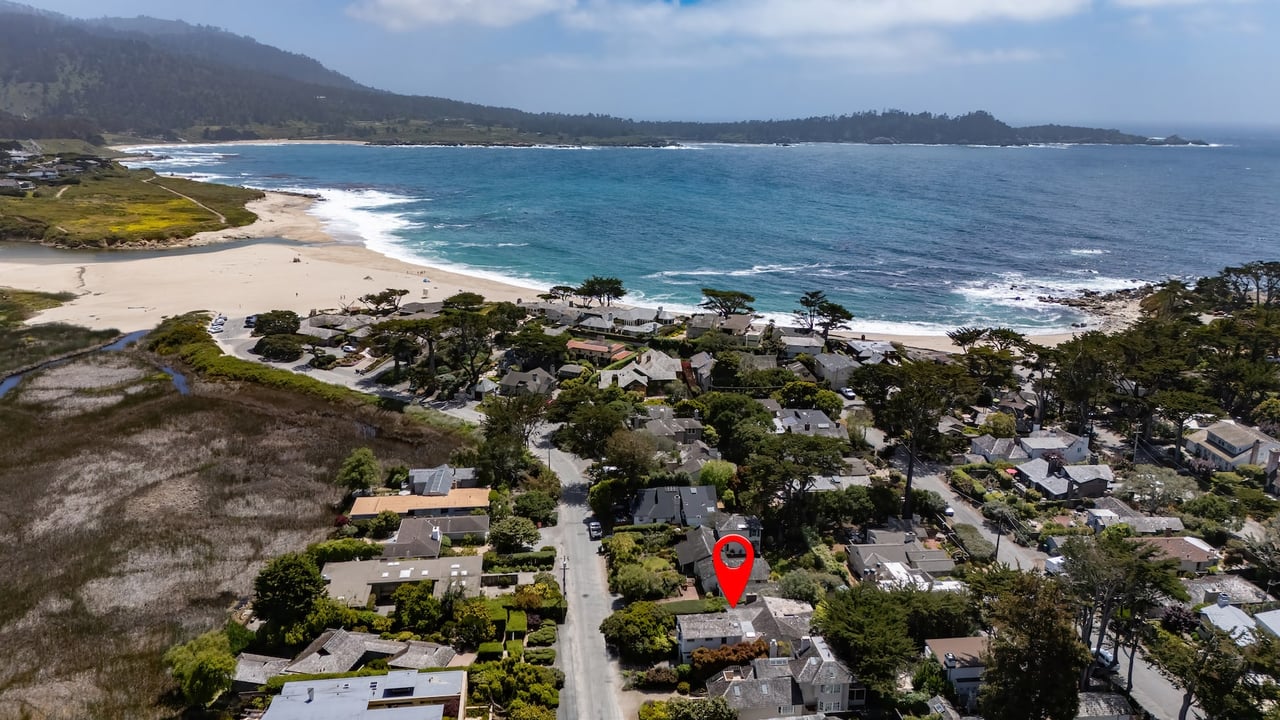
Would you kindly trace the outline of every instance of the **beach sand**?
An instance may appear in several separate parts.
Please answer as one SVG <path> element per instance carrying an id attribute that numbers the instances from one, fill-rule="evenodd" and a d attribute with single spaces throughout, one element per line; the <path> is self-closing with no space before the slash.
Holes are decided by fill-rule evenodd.
<path id="1" fill-rule="evenodd" d="M 249 206 L 260 218 L 249 226 L 199 234 L 182 245 L 201 246 L 253 238 L 281 238 L 298 242 L 252 242 L 195 251 L 171 250 L 130 255 L 132 251 L 115 251 L 109 258 L 73 251 L 42 252 L 29 257 L 0 255 L 0 286 L 52 292 L 69 291 L 79 295 L 75 300 L 37 315 L 28 322 L 68 322 L 96 329 L 113 328 L 126 332 L 153 328 L 162 318 L 197 310 L 220 312 L 232 317 L 285 308 L 305 316 L 313 310 L 335 309 L 354 303 L 359 296 L 391 287 L 411 290 L 404 302 L 440 300 L 464 290 L 478 293 L 491 300 L 535 301 L 540 290 L 392 259 L 359 245 L 335 242 L 318 219 L 306 211 L 317 201 L 304 196 L 271 192 Z M 886 340 L 912 347 L 949 352 L 957 350 L 946 336 L 894 335 L 867 332 L 867 339 Z M 1115 329 L 1137 318 L 1136 300 L 1127 307 L 1118 306 L 1102 319 L 1101 329 Z M 1071 333 L 1035 336 L 1041 344 L 1056 344 L 1072 337 Z M 862 336 L 855 321 L 853 328 L 841 336 Z"/>

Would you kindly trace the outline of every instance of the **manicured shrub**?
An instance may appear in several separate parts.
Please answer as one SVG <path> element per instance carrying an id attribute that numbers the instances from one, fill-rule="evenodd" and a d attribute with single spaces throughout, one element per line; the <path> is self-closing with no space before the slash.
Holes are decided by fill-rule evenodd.
<path id="1" fill-rule="evenodd" d="M 499 659 L 503 656 L 504 646 L 502 642 L 486 642 L 480 644 L 477 653 L 477 661 L 494 660 Z"/>
<path id="2" fill-rule="evenodd" d="M 524 661 L 531 664 L 540 665 L 550 665 L 554 663 L 556 655 L 556 650 L 551 648 L 526 648 L 523 657 Z"/>
<path id="3" fill-rule="evenodd" d="M 509 656 L 518 660 L 523 656 L 524 650 L 523 643 L 519 640 L 514 639 L 506 642 L 505 646 L 507 653 Z"/>

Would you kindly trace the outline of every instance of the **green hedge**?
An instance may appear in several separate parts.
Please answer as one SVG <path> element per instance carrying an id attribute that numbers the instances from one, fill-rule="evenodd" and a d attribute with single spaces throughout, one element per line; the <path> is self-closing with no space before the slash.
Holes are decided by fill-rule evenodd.
<path id="1" fill-rule="evenodd" d="M 492 551 L 485 553 L 483 557 L 483 570 L 488 573 L 530 572 L 542 570 L 549 570 L 555 567 L 556 551 L 547 551 L 527 552 L 502 555 Z"/>
<path id="2" fill-rule="evenodd" d="M 511 657 L 518 660 L 524 655 L 524 649 L 522 641 L 515 639 L 506 642 L 505 646 L 507 654 Z"/>
<path id="3" fill-rule="evenodd" d="M 957 539 L 975 561 L 989 561 L 995 557 L 995 546 L 983 536 L 976 527 L 966 524 L 957 524 L 954 529 Z"/>
<path id="4" fill-rule="evenodd" d="M 506 627 L 507 631 L 520 635 L 525 634 L 528 630 L 527 615 L 525 611 L 519 610 L 512 610 L 510 612 Z"/>
<path id="5" fill-rule="evenodd" d="M 495 623 L 506 623 L 508 616 L 508 606 L 499 598 L 497 599 L 490 599 L 486 600 L 490 620 Z"/>
<path id="6" fill-rule="evenodd" d="M 672 615 L 701 614 L 715 612 L 724 612 L 728 606 L 722 601 L 717 599 L 710 600 L 694 599 L 660 603 L 659 607 Z"/>
<path id="7" fill-rule="evenodd" d="M 538 665 L 552 665 L 556 657 L 556 650 L 552 648 L 527 648 L 524 652 L 523 658 L 525 662 Z"/>
<path id="8" fill-rule="evenodd" d="M 504 651 L 504 647 L 503 643 L 499 641 L 487 642 L 480 644 L 477 654 L 477 660 L 481 661 L 501 659 Z"/>
<path id="9" fill-rule="evenodd" d="M 555 643 L 558 635 L 556 625 L 554 621 L 544 621 L 538 629 L 528 633 L 525 639 L 526 646 L 549 646 Z"/>
<path id="10" fill-rule="evenodd" d="M 673 527 L 666 523 L 650 523 L 652 524 L 630 525 L 620 525 L 613 528 L 615 534 L 626 532 L 649 533 L 665 531 Z"/>

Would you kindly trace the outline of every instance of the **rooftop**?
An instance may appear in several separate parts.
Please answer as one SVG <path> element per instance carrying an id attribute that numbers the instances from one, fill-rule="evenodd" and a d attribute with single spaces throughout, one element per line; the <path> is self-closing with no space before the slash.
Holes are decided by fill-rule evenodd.
<path id="1" fill-rule="evenodd" d="M 1133 714 L 1133 709 L 1124 697 L 1116 693 L 1090 692 L 1080 692 L 1079 697 L 1079 707 L 1076 716 L 1077 720 L 1109 720 L 1115 717 L 1128 717 Z"/>
<path id="2" fill-rule="evenodd" d="M 460 671 L 421 673 L 413 670 L 391 671 L 385 675 L 293 682 L 285 684 L 280 694 L 273 699 L 261 720 L 442 720 L 445 702 L 466 695 L 466 672 Z M 416 705 L 404 707 L 408 702 Z"/>
<path id="3" fill-rule="evenodd" d="M 427 510 L 435 510 L 489 508 L 489 490 L 485 488 L 455 488 L 445 495 L 424 496 L 416 495 L 404 495 L 360 497 L 355 500 L 350 515 L 353 519 L 372 518 L 381 512 L 389 510 L 403 516 Z"/>
<path id="4" fill-rule="evenodd" d="M 482 570 L 482 558 L 478 556 L 459 556 L 434 559 L 412 560 L 379 559 L 326 563 L 321 572 L 329 583 L 328 592 L 331 597 L 352 606 L 364 606 L 376 586 L 393 586 L 410 582 L 433 581 L 435 597 L 442 597 L 450 587 L 462 590 L 466 594 L 473 595 L 479 593 Z"/>
<path id="5" fill-rule="evenodd" d="M 1158 550 L 1156 557 L 1186 560 L 1199 564 L 1213 561 L 1219 557 L 1216 550 L 1198 538 L 1182 537 L 1154 537 L 1142 538 L 1140 542 L 1153 546 Z"/>
<path id="6" fill-rule="evenodd" d="M 986 667 L 981 657 L 986 650 L 990 639 L 986 637 L 962 637 L 957 638 L 928 639 L 925 644 L 931 654 L 945 667 L 946 658 L 948 654 L 953 655 L 959 668 Z"/>

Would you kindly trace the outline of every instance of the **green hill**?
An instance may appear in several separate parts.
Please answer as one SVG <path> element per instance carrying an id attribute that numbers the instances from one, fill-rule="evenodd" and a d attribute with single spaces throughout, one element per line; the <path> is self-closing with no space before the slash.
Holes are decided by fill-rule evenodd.
<path id="1" fill-rule="evenodd" d="M 434 97 L 400 95 L 366 87 L 306 56 L 290 53 L 219 29 L 151 18 L 78 20 L 0 0 L 0 137 L 72 137 L 100 142 L 103 132 L 155 138 L 195 140 L 210 139 L 317 137 L 361 139 L 377 142 L 478 143 L 604 143 L 649 144 L 680 140 L 763 143 L 846 142 L 960 144 L 1018 144 L 1047 142 L 1144 143 L 1146 138 L 1117 131 L 1049 125 L 1016 129 L 981 111 L 959 116 L 887 111 L 788 120 L 723 123 L 639 122 L 603 115 L 537 114 Z"/>

